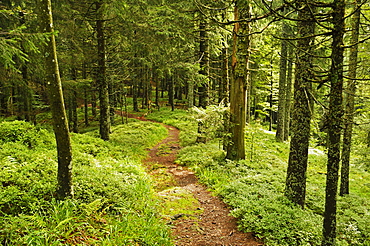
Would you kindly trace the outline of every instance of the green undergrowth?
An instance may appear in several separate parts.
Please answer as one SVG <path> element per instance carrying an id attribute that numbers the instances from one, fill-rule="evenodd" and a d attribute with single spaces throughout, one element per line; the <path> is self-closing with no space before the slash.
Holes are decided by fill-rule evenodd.
<path id="1" fill-rule="evenodd" d="M 96 138 L 97 132 L 90 132 L 86 134 L 72 134 L 74 188 L 75 198 L 64 201 L 56 201 L 55 197 L 57 164 L 56 159 L 55 140 L 52 132 L 21 121 L 0 122 L 0 245 L 137 245 L 172 245 L 168 228 L 160 215 L 161 208 L 159 201 L 151 185 L 152 181 L 145 171 L 140 162 L 146 155 L 145 149 L 150 148 L 166 136 L 167 130 L 159 124 L 147 122 L 132 122 L 126 125 L 113 126 L 110 142 Z"/>
<path id="2" fill-rule="evenodd" d="M 287 143 L 276 143 L 273 135 L 261 130 L 259 125 L 246 127 L 246 160 L 240 161 L 224 161 L 225 154 L 217 143 L 200 144 L 186 147 L 180 152 L 178 163 L 189 166 L 195 170 L 201 181 L 209 186 L 215 193 L 219 195 L 233 208 L 232 215 L 239 218 L 239 226 L 243 231 L 253 232 L 264 240 L 267 245 L 321 245 L 322 219 L 325 198 L 326 156 L 321 150 L 312 150 L 309 159 L 306 208 L 303 210 L 292 204 L 283 196 L 289 149 Z M 351 180 L 352 195 L 338 198 L 338 245 L 370 245 L 370 208 L 369 189 L 357 180 L 359 179 L 363 181 L 365 177 L 369 178 L 368 172 L 366 173 L 353 166 Z"/>
<path id="3" fill-rule="evenodd" d="M 180 130 L 180 145 L 185 146 L 190 145 L 195 143 L 197 136 L 196 127 L 197 125 L 187 110 L 176 109 L 175 111 L 171 111 L 171 109 L 167 108 L 162 108 L 158 111 L 154 111 L 146 116 L 147 118 L 153 120 L 169 125 L 176 127 Z"/>
<path id="4" fill-rule="evenodd" d="M 181 150 L 177 162 L 182 165 L 188 166 L 195 170 L 200 180 L 212 189 L 214 193 L 220 196 L 233 208 L 232 215 L 238 218 L 240 229 L 247 232 L 254 232 L 256 236 L 262 238 L 267 245 L 320 245 L 321 241 L 325 191 L 326 169 L 326 155 L 324 149 L 310 149 L 307 177 L 307 189 L 306 206 L 304 210 L 290 203 L 283 195 L 285 183 L 285 177 L 289 152 L 289 143 L 277 143 L 273 134 L 263 130 L 261 124 L 246 126 L 246 160 L 236 162 L 225 160 L 225 154 L 217 139 L 206 144 L 194 144 L 194 140 L 182 144 L 186 147 Z M 370 245 L 370 195 L 370 188 L 367 184 L 370 176 L 360 165 L 351 165 L 351 195 L 338 198 L 338 227 L 337 245 Z M 178 121 L 185 119 L 187 123 L 191 117 L 187 116 L 180 116 L 182 112 L 175 113 L 175 120 L 171 121 L 171 111 L 162 116 L 164 122 L 169 122 L 175 126 L 182 126 Z M 196 136 L 196 124 L 188 124 L 193 128 L 183 129 L 189 135 Z"/>

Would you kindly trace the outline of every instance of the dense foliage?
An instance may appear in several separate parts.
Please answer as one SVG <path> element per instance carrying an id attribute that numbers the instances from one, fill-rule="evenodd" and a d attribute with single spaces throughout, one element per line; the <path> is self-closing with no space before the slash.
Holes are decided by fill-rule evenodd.
<path id="1" fill-rule="evenodd" d="M 111 144 L 91 135 L 97 135 L 93 132 L 86 134 L 75 134 L 71 137 L 73 141 L 74 171 L 74 188 L 75 196 L 74 200 L 56 201 L 55 196 L 56 176 L 55 141 L 52 133 L 22 121 L 0 122 L 1 141 L 0 161 L 1 163 L 0 176 L 2 188 L 0 192 L 0 241 L 2 245 L 122 245 L 135 244 L 158 245 L 171 245 L 167 228 L 158 216 L 157 200 L 153 193 L 150 180 L 139 163 L 146 153 L 145 149 L 152 146 L 166 135 L 166 129 L 159 125 L 147 122 L 132 122 L 127 125 L 116 126 L 113 130 Z"/>

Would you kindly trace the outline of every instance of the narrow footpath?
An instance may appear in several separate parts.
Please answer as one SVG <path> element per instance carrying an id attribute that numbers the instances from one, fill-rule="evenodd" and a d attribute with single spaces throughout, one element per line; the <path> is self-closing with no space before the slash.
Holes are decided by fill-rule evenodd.
<path id="1" fill-rule="evenodd" d="M 237 230 L 236 219 L 228 215 L 230 211 L 226 204 L 222 202 L 219 198 L 212 195 L 205 186 L 199 184 L 197 178 L 193 172 L 185 167 L 175 164 L 176 156 L 180 148 L 179 143 L 179 130 L 173 127 L 163 124 L 169 131 L 168 137 L 156 146 L 150 149 L 149 156 L 144 162 L 149 172 L 154 176 L 160 172 L 165 172 L 167 176 L 170 176 L 166 184 L 161 183 L 162 190 L 161 194 L 167 190 L 174 192 L 178 192 L 183 189 L 196 199 L 198 213 L 190 215 L 181 213 L 172 216 L 168 219 L 172 229 L 172 234 L 176 245 L 181 246 L 193 245 L 200 246 L 251 246 L 264 245 L 256 240 L 251 233 L 243 233 Z"/>

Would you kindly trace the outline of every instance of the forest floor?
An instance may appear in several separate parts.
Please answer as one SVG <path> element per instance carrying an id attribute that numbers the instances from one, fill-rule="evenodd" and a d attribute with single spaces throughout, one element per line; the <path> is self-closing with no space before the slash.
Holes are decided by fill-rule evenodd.
<path id="1" fill-rule="evenodd" d="M 217 197 L 211 194 L 204 185 L 200 184 L 197 178 L 193 172 L 187 168 L 176 164 L 175 161 L 177 153 L 180 149 L 179 140 L 179 130 L 171 126 L 162 124 L 168 129 L 169 134 L 164 140 L 149 150 L 149 156 L 144 162 L 148 171 L 154 178 L 163 177 L 163 172 L 171 178 L 161 178 L 158 187 L 158 194 L 163 197 L 163 201 L 179 198 L 178 194 L 185 193 L 189 194 L 196 202 L 196 207 L 191 208 L 186 212 L 178 213 L 167 217 L 168 221 L 172 229 L 172 235 L 176 245 L 181 246 L 195 245 L 200 246 L 219 246 L 223 245 L 232 246 L 237 246 L 241 245 L 248 246 L 264 245 L 254 237 L 252 233 L 245 233 L 238 231 L 237 226 L 236 219 L 229 215 L 230 210 L 226 204 Z M 164 210 L 183 211 L 171 207 Z M 164 206 L 171 204 L 164 202 Z M 142 117 L 137 119 L 145 120 Z"/>

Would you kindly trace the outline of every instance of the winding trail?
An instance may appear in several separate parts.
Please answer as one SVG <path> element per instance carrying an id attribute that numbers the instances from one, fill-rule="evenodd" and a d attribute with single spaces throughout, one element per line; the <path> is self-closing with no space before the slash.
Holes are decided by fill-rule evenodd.
<path id="1" fill-rule="evenodd" d="M 206 187 L 198 183 L 198 179 L 192 171 L 185 167 L 175 164 L 176 156 L 180 148 L 179 143 L 179 129 L 163 124 L 162 125 L 168 129 L 168 137 L 151 149 L 148 157 L 144 162 L 148 169 L 153 170 L 153 165 L 160 165 L 167 174 L 174 177 L 168 181 L 167 187 L 180 187 L 190 193 L 198 202 L 199 206 L 198 210 L 203 211 L 196 216 L 188 216 L 181 214 L 174 216 L 169 223 L 172 227 L 172 234 L 176 245 L 181 246 L 195 245 L 198 246 L 240 246 L 251 246 L 264 245 L 254 238 L 252 233 L 244 233 L 237 230 L 236 218 L 229 216 L 230 211 L 227 205 L 218 198 L 214 196 L 208 191 Z M 142 118 L 140 120 L 147 120 Z"/>

